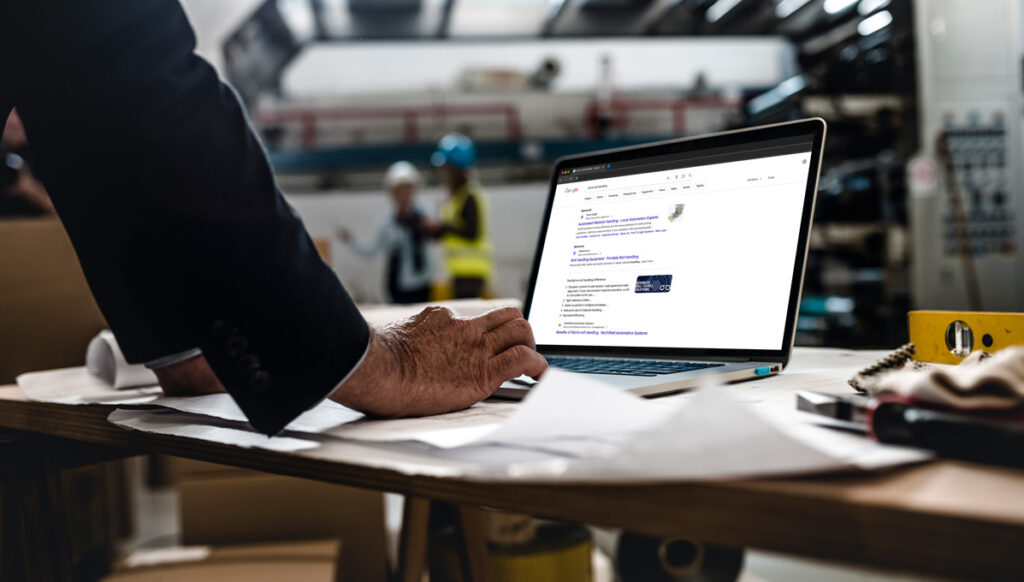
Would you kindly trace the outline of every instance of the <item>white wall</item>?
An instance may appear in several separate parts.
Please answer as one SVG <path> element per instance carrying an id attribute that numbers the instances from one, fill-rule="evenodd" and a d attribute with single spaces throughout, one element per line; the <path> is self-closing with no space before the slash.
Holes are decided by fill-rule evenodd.
<path id="1" fill-rule="evenodd" d="M 303 52 L 285 74 L 283 87 L 290 96 L 302 98 L 349 93 L 437 88 L 451 86 L 461 71 L 467 67 L 502 68 L 532 72 L 546 56 L 556 57 L 562 65 L 562 73 L 552 86 L 555 91 L 593 90 L 598 79 L 601 54 L 612 56 L 616 84 L 622 89 L 689 88 L 699 72 L 704 72 L 711 86 L 720 87 L 772 86 L 795 73 L 794 53 L 788 41 L 775 38 L 706 38 L 614 39 L 600 38 L 590 39 L 492 42 L 460 42 L 444 41 L 349 43 L 315 45 Z"/>
<path id="2" fill-rule="evenodd" d="M 360 302 L 381 302 L 385 300 L 384 283 L 385 256 L 370 261 L 359 257 L 333 236 L 336 229 L 343 226 L 368 241 L 382 217 L 389 211 L 390 203 L 385 191 L 315 194 L 286 194 L 287 198 L 302 218 L 312 236 L 332 238 L 332 266 L 355 299 Z M 499 296 L 522 298 L 528 281 L 534 250 L 547 196 L 547 184 L 485 185 L 490 197 L 490 229 L 495 247 L 496 275 L 492 285 Z M 420 203 L 435 214 L 443 199 L 443 193 L 438 188 L 429 188 L 419 194 Z M 438 265 L 443 266 L 437 247 Z"/>

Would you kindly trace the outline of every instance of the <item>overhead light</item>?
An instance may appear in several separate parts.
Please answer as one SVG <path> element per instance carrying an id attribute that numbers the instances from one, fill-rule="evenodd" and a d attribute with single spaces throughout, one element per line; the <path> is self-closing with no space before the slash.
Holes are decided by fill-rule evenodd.
<path id="1" fill-rule="evenodd" d="M 872 13 L 879 9 L 889 5 L 891 0 L 861 0 L 857 6 L 857 10 L 860 15 L 864 16 Z"/>
<path id="2" fill-rule="evenodd" d="M 853 6 L 858 0 L 825 0 L 823 7 L 824 11 L 829 14 L 834 14 L 842 12 Z"/>
<path id="3" fill-rule="evenodd" d="M 743 0 L 718 0 L 716 3 L 709 7 L 705 13 L 705 18 L 707 22 L 714 23 L 721 19 L 726 14 L 741 2 Z"/>
<path id="4" fill-rule="evenodd" d="M 862 36 L 868 36 L 885 28 L 891 24 L 892 20 L 892 14 L 888 11 L 882 11 L 866 18 L 858 24 L 857 29 L 858 33 Z"/>
<path id="5" fill-rule="evenodd" d="M 749 114 L 756 115 L 777 105 L 782 103 L 794 95 L 806 88 L 807 82 L 803 75 L 798 75 L 785 80 L 775 87 L 768 91 L 750 100 L 747 106 Z"/>
<path id="6" fill-rule="evenodd" d="M 810 0 L 782 0 L 776 5 L 775 12 L 778 19 L 783 19 L 788 17 L 807 4 Z"/>
<path id="7" fill-rule="evenodd" d="M 297 41 L 302 42 L 312 40 L 316 33 L 316 22 L 312 6 L 308 0 L 276 0 L 276 6 L 281 16 Z"/>

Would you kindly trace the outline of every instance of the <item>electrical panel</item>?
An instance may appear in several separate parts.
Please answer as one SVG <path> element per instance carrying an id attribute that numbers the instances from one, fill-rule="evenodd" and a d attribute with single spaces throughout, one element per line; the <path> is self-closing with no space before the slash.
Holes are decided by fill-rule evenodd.
<path id="1" fill-rule="evenodd" d="M 1020 248 L 1024 225 L 1024 161 L 1022 157 L 1022 51 L 1024 31 L 1024 13 L 1018 0 L 930 0 L 915 2 L 915 27 L 917 42 L 921 152 L 908 165 L 912 243 L 912 297 L 915 308 L 1002 311 L 1024 311 L 1024 256 Z"/>

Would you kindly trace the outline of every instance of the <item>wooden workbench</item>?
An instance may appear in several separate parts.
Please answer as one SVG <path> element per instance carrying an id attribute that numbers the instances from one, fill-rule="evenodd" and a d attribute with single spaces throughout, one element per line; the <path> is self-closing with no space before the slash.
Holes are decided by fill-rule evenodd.
<path id="1" fill-rule="evenodd" d="M 279 453 L 119 429 L 105 420 L 114 407 L 53 405 L 27 401 L 16 387 L 0 387 L 0 428 L 24 432 L 27 439 L 38 439 L 40 457 L 66 452 L 86 443 L 115 454 L 159 453 L 468 505 L 488 506 L 568 521 L 622 528 L 657 536 L 677 536 L 719 544 L 749 547 L 797 555 L 967 579 L 1024 580 L 1024 472 L 952 462 L 938 462 L 875 475 L 864 474 L 793 479 L 677 483 L 665 485 L 534 485 L 487 483 L 409 475 L 397 470 L 366 466 L 376 453 L 373 446 L 346 442 L 331 462 L 301 453 Z"/>

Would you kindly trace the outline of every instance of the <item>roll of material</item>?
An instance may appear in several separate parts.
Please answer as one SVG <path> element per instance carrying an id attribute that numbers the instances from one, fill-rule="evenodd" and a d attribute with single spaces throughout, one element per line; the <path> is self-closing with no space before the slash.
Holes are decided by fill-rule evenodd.
<path id="1" fill-rule="evenodd" d="M 736 582 L 742 570 L 744 553 L 741 548 L 711 545 L 678 538 L 655 538 L 630 532 L 595 529 L 593 533 L 596 545 L 613 560 L 618 581 L 623 582 Z"/>
<path id="2" fill-rule="evenodd" d="M 86 356 L 86 369 L 93 375 L 103 380 L 116 389 L 121 389 L 156 385 L 158 382 L 155 374 L 143 365 L 134 365 L 127 362 L 112 332 L 105 329 L 90 341 Z"/>

